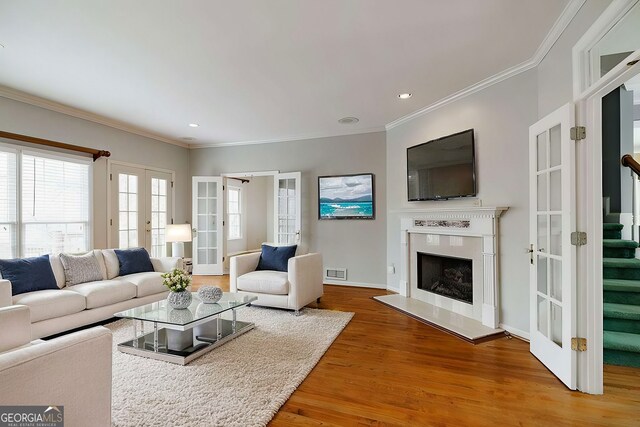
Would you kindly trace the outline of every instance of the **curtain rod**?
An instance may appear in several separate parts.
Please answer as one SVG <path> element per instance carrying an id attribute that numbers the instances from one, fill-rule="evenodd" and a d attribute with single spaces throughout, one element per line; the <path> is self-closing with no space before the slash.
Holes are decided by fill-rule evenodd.
<path id="1" fill-rule="evenodd" d="M 111 153 L 108 151 L 89 148 L 70 144 L 34 137 L 18 134 L 2 131 L 0 131 L 0 137 L 15 140 L 41 145 L 69 150 L 91 154 L 94 162 L 101 157 L 110 157 Z"/>

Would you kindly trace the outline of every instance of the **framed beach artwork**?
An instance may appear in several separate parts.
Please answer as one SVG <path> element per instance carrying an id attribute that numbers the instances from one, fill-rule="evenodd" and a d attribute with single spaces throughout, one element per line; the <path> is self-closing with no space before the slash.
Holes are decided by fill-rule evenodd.
<path id="1" fill-rule="evenodd" d="M 318 192 L 319 196 L 318 211 L 319 219 L 323 220 L 328 219 L 375 219 L 375 198 L 374 175 L 370 173 L 364 174 L 343 175 L 335 176 L 322 176 L 318 177 Z"/>

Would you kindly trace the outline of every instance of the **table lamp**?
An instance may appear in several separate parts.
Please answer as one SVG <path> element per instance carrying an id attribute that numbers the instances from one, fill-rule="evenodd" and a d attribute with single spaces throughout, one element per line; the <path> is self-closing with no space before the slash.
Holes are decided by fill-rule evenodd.
<path id="1" fill-rule="evenodd" d="M 184 242 L 192 242 L 192 229 L 190 224 L 168 224 L 166 227 L 166 241 L 172 243 L 172 256 L 177 257 L 184 257 Z"/>

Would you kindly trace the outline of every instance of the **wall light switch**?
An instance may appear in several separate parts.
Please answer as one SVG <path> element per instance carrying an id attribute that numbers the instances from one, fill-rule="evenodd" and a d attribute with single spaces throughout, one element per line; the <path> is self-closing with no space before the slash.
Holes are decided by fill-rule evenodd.
<path id="1" fill-rule="evenodd" d="M 387 267 L 387 270 L 388 274 L 395 274 L 395 266 L 392 264 Z"/>

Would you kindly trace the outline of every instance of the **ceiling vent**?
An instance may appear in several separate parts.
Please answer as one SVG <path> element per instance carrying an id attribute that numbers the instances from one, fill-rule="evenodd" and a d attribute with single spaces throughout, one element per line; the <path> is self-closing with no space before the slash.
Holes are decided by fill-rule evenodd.
<path id="1" fill-rule="evenodd" d="M 330 280 L 335 280 L 346 281 L 347 279 L 347 269 L 345 268 L 337 268 L 327 267 L 325 270 L 325 279 Z"/>

